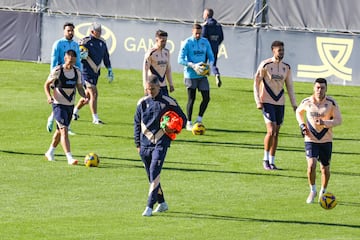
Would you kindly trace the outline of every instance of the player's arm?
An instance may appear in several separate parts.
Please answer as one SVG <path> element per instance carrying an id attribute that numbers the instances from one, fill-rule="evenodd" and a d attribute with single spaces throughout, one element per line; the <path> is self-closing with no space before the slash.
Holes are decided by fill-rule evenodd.
<path id="1" fill-rule="evenodd" d="M 47 102 L 50 104 L 53 103 L 54 100 L 52 96 L 50 91 L 51 85 L 53 85 L 56 79 L 58 79 L 59 75 L 59 71 L 57 70 L 59 68 L 57 68 L 53 70 L 52 70 L 49 75 L 47 79 L 44 84 L 44 91 L 47 98 Z"/>
<path id="2" fill-rule="evenodd" d="M 289 68 L 288 74 L 285 80 L 285 83 L 289 98 L 292 105 L 294 111 L 296 111 L 297 105 L 294 91 L 293 86 L 293 84 L 291 72 Z"/>
<path id="3" fill-rule="evenodd" d="M 178 63 L 184 66 L 189 66 L 189 62 L 190 63 L 187 58 L 187 54 L 188 50 L 187 51 L 187 46 L 186 42 L 184 42 L 181 47 L 179 52 L 178 59 Z"/>
<path id="4" fill-rule="evenodd" d="M 300 131 L 303 136 L 307 135 L 308 133 L 308 129 L 305 123 L 304 119 L 305 109 L 304 104 L 304 100 L 300 105 L 300 106 L 296 108 L 295 115 L 296 115 L 296 119 L 300 128 Z"/>
<path id="5" fill-rule="evenodd" d="M 58 65 L 60 61 L 59 60 L 59 54 L 58 45 L 58 41 L 56 41 L 53 45 L 51 55 L 50 68 L 51 70 Z"/>
<path id="6" fill-rule="evenodd" d="M 138 103 L 134 117 L 134 139 L 135 145 L 139 152 L 140 145 L 140 141 L 141 127 L 141 103 Z"/>
<path id="7" fill-rule="evenodd" d="M 328 120 L 321 120 L 320 124 L 325 126 L 327 128 L 335 127 L 336 126 L 341 125 L 342 121 L 342 118 L 340 110 L 338 105 L 333 99 L 333 111 L 332 118 Z"/>
<path id="8" fill-rule="evenodd" d="M 143 65 L 143 75 L 142 73 L 143 86 L 145 94 L 146 94 L 146 89 L 145 91 L 146 85 L 146 81 L 148 78 L 149 70 L 150 66 L 149 59 L 150 56 L 147 53 L 144 58 Z"/>
<path id="9" fill-rule="evenodd" d="M 207 43 L 206 44 L 206 55 L 210 65 L 213 66 L 214 62 L 214 55 L 211 48 L 210 42 L 206 39 L 205 39 Z"/>
<path id="10" fill-rule="evenodd" d="M 256 73 L 255 74 L 254 79 L 254 83 L 253 88 L 254 98 L 256 105 L 257 109 L 262 109 L 263 107 L 263 106 L 260 100 L 260 83 L 263 77 L 264 77 L 264 73 L 262 72 L 266 71 L 263 69 L 263 64 L 260 64 Z"/>
<path id="11" fill-rule="evenodd" d="M 172 72 L 170 60 L 170 53 L 168 50 L 168 62 L 165 74 L 166 76 L 166 78 L 169 84 L 170 92 L 173 92 L 175 90 L 174 87 L 172 76 Z"/>

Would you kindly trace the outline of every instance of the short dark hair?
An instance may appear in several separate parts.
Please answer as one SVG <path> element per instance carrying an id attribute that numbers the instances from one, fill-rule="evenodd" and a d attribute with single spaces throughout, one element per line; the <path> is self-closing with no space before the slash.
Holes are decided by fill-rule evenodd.
<path id="1" fill-rule="evenodd" d="M 66 51 L 66 55 L 73 56 L 73 57 L 77 57 L 76 51 L 72 49 L 70 49 Z"/>
<path id="2" fill-rule="evenodd" d="M 324 78 L 318 78 L 314 81 L 314 85 L 316 83 L 321 83 L 319 84 L 324 83 L 327 87 L 327 80 Z"/>
<path id="3" fill-rule="evenodd" d="M 209 8 L 204 9 L 208 12 L 207 13 L 208 18 L 212 18 L 214 14 L 214 13 L 213 9 Z"/>
<path id="4" fill-rule="evenodd" d="M 74 28 L 75 30 L 75 25 L 71 22 L 65 22 L 63 26 L 63 30 L 64 29 L 68 26 Z"/>
<path id="5" fill-rule="evenodd" d="M 168 33 L 165 31 L 159 29 L 159 30 L 156 31 L 155 36 L 158 37 L 168 37 Z"/>
<path id="6" fill-rule="evenodd" d="M 193 24 L 192 29 L 202 29 L 202 26 L 199 24 Z"/>
<path id="7" fill-rule="evenodd" d="M 274 47 L 283 47 L 284 45 L 285 44 L 281 41 L 275 40 L 277 41 L 273 41 L 271 47 L 272 50 Z"/>
<path id="8" fill-rule="evenodd" d="M 160 85 L 159 78 L 155 75 L 153 74 L 149 76 L 146 82 L 147 83 L 149 84 Z"/>

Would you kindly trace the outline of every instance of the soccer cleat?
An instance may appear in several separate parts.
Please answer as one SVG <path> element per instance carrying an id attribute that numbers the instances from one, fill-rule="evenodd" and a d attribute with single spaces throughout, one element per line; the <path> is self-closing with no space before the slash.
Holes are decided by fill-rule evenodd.
<path id="1" fill-rule="evenodd" d="M 48 132 L 52 132 L 53 129 L 54 119 L 52 115 L 48 117 L 47 123 L 47 127 L 46 128 Z"/>
<path id="2" fill-rule="evenodd" d="M 271 168 L 268 160 L 264 160 L 263 162 L 263 166 L 265 170 L 271 170 Z"/>
<path id="3" fill-rule="evenodd" d="M 144 216 L 148 217 L 152 216 L 152 208 L 146 207 L 143 213 L 142 212 L 142 216 Z"/>
<path id="4" fill-rule="evenodd" d="M 271 164 L 269 165 L 271 170 L 278 170 L 278 169 L 275 164 Z"/>
<path id="5" fill-rule="evenodd" d="M 155 212 L 163 212 L 168 210 L 168 206 L 166 202 L 162 202 L 164 203 L 159 203 L 157 207 L 154 211 Z"/>
<path id="6" fill-rule="evenodd" d="M 96 125 L 101 124 L 106 124 L 104 122 L 99 119 L 95 120 L 93 120 L 93 124 L 98 124 Z"/>
<path id="7" fill-rule="evenodd" d="M 216 85 L 220 88 L 222 84 L 222 82 L 220 78 L 220 76 L 221 75 L 217 74 L 215 76 L 216 81 Z"/>
<path id="8" fill-rule="evenodd" d="M 187 122 L 186 126 L 186 130 L 191 131 L 192 131 L 193 126 L 191 122 Z"/>
<path id="9" fill-rule="evenodd" d="M 311 191 L 306 201 L 307 204 L 309 204 L 313 203 L 315 198 L 317 194 L 317 192 L 315 192 Z"/>
<path id="10" fill-rule="evenodd" d="M 72 119 L 76 121 L 77 120 L 81 117 L 77 114 L 75 112 L 72 117 Z"/>
<path id="11" fill-rule="evenodd" d="M 55 153 L 46 152 L 45 154 L 45 158 L 49 161 L 55 161 L 54 154 Z"/>
<path id="12" fill-rule="evenodd" d="M 68 160 L 68 164 L 71 165 L 77 165 L 78 164 L 78 160 L 74 159 L 70 159 L 72 160 Z"/>

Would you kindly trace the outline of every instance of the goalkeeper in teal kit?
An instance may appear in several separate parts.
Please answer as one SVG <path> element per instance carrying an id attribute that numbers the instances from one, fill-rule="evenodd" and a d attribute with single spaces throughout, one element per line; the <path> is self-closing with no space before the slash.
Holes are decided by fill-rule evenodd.
<path id="1" fill-rule="evenodd" d="M 205 38 L 201 37 L 202 28 L 200 24 L 194 24 L 192 28 L 192 36 L 186 39 L 182 45 L 178 57 L 178 63 L 184 66 L 184 80 L 187 91 L 188 98 L 186 110 L 187 110 L 187 118 L 186 129 L 191 131 L 193 126 L 192 121 L 193 106 L 195 101 L 197 88 L 201 92 L 202 100 L 196 121 L 197 122 L 201 123 L 204 114 L 210 100 L 210 88 L 207 76 L 209 73 L 210 66 L 213 66 L 214 62 L 214 56 L 209 41 Z"/>

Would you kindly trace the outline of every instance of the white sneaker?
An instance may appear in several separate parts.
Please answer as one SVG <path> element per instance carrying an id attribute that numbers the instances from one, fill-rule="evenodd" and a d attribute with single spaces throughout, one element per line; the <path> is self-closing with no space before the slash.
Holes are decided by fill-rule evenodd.
<path id="1" fill-rule="evenodd" d="M 45 158 L 49 161 L 55 161 L 54 154 L 55 153 L 46 152 L 45 154 Z"/>
<path id="2" fill-rule="evenodd" d="M 93 120 L 93 124 L 105 124 L 102 120 L 98 119 L 97 120 Z"/>
<path id="3" fill-rule="evenodd" d="M 155 212 L 163 212 L 168 210 L 168 206 L 166 202 L 164 202 L 159 204 L 158 204 L 157 208 L 153 211 Z"/>
<path id="4" fill-rule="evenodd" d="M 69 128 L 68 131 L 68 135 L 72 135 L 72 136 L 77 134 L 75 133 Z"/>
<path id="5" fill-rule="evenodd" d="M 318 201 L 319 203 L 322 197 L 325 193 L 325 192 L 320 191 Z"/>
<path id="6" fill-rule="evenodd" d="M 191 122 L 187 122 L 186 126 L 186 130 L 191 131 L 192 131 L 193 126 Z"/>
<path id="7" fill-rule="evenodd" d="M 74 159 L 70 159 L 72 160 L 68 160 L 68 164 L 71 165 L 77 165 L 78 164 L 78 160 Z"/>
<path id="8" fill-rule="evenodd" d="M 146 217 L 152 216 L 152 208 L 146 207 L 143 213 L 142 212 L 142 216 L 148 216 Z"/>
<path id="9" fill-rule="evenodd" d="M 52 132 L 53 128 L 54 120 L 53 116 L 49 116 L 47 121 L 47 125 L 46 128 L 48 132 Z"/>
<path id="10" fill-rule="evenodd" d="M 315 192 L 311 191 L 306 201 L 307 204 L 309 204 L 313 203 L 316 196 L 317 196 L 317 192 Z"/>

